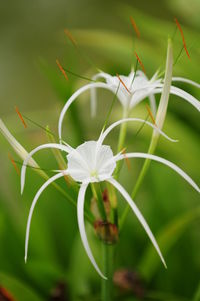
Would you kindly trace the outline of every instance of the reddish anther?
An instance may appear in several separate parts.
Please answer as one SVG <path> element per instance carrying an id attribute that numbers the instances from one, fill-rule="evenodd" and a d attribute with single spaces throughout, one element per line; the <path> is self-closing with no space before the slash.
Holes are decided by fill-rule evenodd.
<path id="1" fill-rule="evenodd" d="M 150 106 L 149 108 L 148 104 L 146 104 L 146 108 L 149 114 L 149 116 L 150 116 L 152 120 L 154 125 L 156 125 L 156 122 L 152 112 L 151 111 Z"/>
<path id="2" fill-rule="evenodd" d="M 27 125 L 24 120 L 18 108 L 19 107 L 15 107 L 15 109 L 18 115 L 24 126 L 24 128 L 27 128 Z"/>
<path id="3" fill-rule="evenodd" d="M 68 29 L 64 29 L 64 32 L 69 39 L 76 48 L 77 46 L 77 42 L 76 41 L 69 30 Z"/>
<path id="4" fill-rule="evenodd" d="M 143 64 L 137 53 L 135 51 L 135 55 L 144 73 L 146 74 L 146 72 Z"/>
<path id="5" fill-rule="evenodd" d="M 119 74 L 116 74 L 116 75 L 121 83 L 127 91 L 130 95 L 131 93 L 130 91 L 125 84 L 120 77 Z"/>
<path id="6" fill-rule="evenodd" d="M 20 175 L 20 171 L 15 162 L 10 153 L 9 152 L 8 157 L 15 169 L 18 175 Z"/>
<path id="7" fill-rule="evenodd" d="M 124 155 L 125 161 L 127 165 L 129 172 L 131 169 L 131 164 L 129 159 L 127 158 L 126 154 L 126 150 L 125 147 L 122 151 L 123 155 Z"/>
<path id="8" fill-rule="evenodd" d="M 67 81 L 68 81 L 69 78 L 68 77 L 65 71 L 61 65 L 58 59 L 56 59 L 56 63 L 58 67 L 64 76 Z"/>
<path id="9" fill-rule="evenodd" d="M 135 21 L 131 15 L 130 19 L 132 26 L 138 38 L 140 38 L 140 33 Z"/>
<path id="10" fill-rule="evenodd" d="M 13 297 L 5 288 L 0 286 L 0 300 L 1 300 L 4 301 L 2 300 L 9 301 L 15 301 Z"/>
<path id="11" fill-rule="evenodd" d="M 184 36 L 183 31 L 180 24 L 177 19 L 178 18 L 174 18 L 174 19 L 179 30 L 181 34 L 182 39 L 184 48 L 189 59 L 190 59 L 190 56 L 186 46 L 186 44 Z"/>

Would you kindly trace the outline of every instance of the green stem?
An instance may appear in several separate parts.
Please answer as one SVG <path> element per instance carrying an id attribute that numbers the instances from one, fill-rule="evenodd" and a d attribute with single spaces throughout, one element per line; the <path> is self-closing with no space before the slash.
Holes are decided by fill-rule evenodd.
<path id="1" fill-rule="evenodd" d="M 101 301 L 111 301 L 113 300 L 112 296 L 113 286 L 113 260 L 114 248 L 112 245 L 108 245 L 103 243 L 102 245 L 103 265 L 103 271 L 104 275 L 108 278 L 106 279 L 108 280 L 102 279 L 101 293 Z"/>
<path id="2" fill-rule="evenodd" d="M 167 111 L 169 97 L 171 84 L 172 76 L 173 62 L 173 58 L 172 43 L 170 39 L 168 41 L 168 47 L 166 65 L 166 69 L 164 81 L 163 89 L 158 109 L 156 117 L 156 126 L 160 129 L 162 129 Z M 150 164 L 151 160 L 147 159 L 146 159 L 144 163 L 141 171 L 131 195 L 132 199 L 134 199 L 142 183 Z M 159 135 L 158 131 L 154 130 L 148 151 L 148 154 L 153 154 L 157 146 L 160 134 Z M 120 222 L 120 230 L 121 230 L 128 215 L 130 209 L 130 205 L 127 205 L 122 215 Z"/>
<path id="3" fill-rule="evenodd" d="M 93 195 L 97 201 L 97 205 L 102 219 L 104 220 L 102 221 L 106 221 L 107 219 L 107 217 L 103 202 L 102 198 L 102 194 L 101 190 L 100 183 L 94 184 L 96 183 L 91 183 L 91 187 Z"/>
<path id="4" fill-rule="evenodd" d="M 119 139 L 118 142 L 117 153 L 119 153 L 122 149 L 124 147 L 125 137 L 126 139 L 127 127 L 127 123 L 122 123 L 120 127 Z M 123 161 L 118 161 L 117 164 L 115 172 L 116 174 L 115 178 L 118 178 L 119 176 L 120 170 L 123 163 L 121 162 Z M 123 119 L 128 117 L 128 110 L 126 107 L 123 112 L 123 116 L 122 117 Z"/>

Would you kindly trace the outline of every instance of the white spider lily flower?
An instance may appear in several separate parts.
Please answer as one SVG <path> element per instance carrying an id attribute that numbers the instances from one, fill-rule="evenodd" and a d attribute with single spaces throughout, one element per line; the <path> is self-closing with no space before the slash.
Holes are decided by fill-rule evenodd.
<path id="1" fill-rule="evenodd" d="M 62 134 L 62 126 L 64 117 L 71 104 L 85 91 L 90 90 L 91 92 L 91 109 L 93 117 L 96 113 L 96 103 L 97 99 L 96 94 L 96 88 L 101 88 L 106 89 L 116 94 L 125 112 L 128 112 L 134 107 L 147 97 L 149 98 L 152 112 L 155 117 L 156 113 L 156 107 L 155 94 L 161 94 L 164 86 L 163 79 L 158 77 L 157 71 L 150 80 L 147 77 L 142 71 L 139 70 L 135 72 L 133 71 L 127 76 L 122 75 L 116 76 L 112 76 L 106 73 L 102 72 L 96 74 L 93 78 L 94 80 L 103 79 L 106 81 L 104 82 L 96 82 L 88 84 L 82 87 L 75 92 L 68 100 L 64 106 L 61 112 L 59 120 L 58 130 L 60 141 Z M 172 85 L 170 88 L 170 94 L 176 95 L 190 103 L 193 106 L 200 112 L 200 102 L 194 97 L 185 91 L 177 87 Z M 200 89 L 200 84 L 185 78 L 179 77 L 172 77 L 172 81 L 177 82 L 184 82 L 192 85 Z M 123 86 L 122 81 L 124 84 Z"/>
<path id="2" fill-rule="evenodd" d="M 104 141 L 108 134 L 117 126 L 123 123 L 131 121 L 144 122 L 156 130 L 160 131 L 161 136 L 165 134 L 154 125 L 147 122 L 141 119 L 131 118 L 126 118 L 118 121 L 111 125 L 102 133 L 97 141 L 88 141 L 75 148 L 70 147 L 69 145 L 65 146 L 58 144 L 45 144 L 38 147 L 31 152 L 26 159 L 23 165 L 21 173 L 21 178 L 22 192 L 24 187 L 26 167 L 33 154 L 42 149 L 54 147 L 64 151 L 67 155 L 68 168 L 65 170 L 56 171 L 56 175 L 46 181 L 37 192 L 32 203 L 28 218 L 27 224 L 25 246 L 25 261 L 27 259 L 29 235 L 31 222 L 35 206 L 42 192 L 54 181 L 66 175 L 70 175 L 76 182 L 80 183 L 80 187 L 77 204 L 77 213 L 79 229 L 83 245 L 88 256 L 95 269 L 103 279 L 107 279 L 100 270 L 94 258 L 88 242 L 85 228 L 84 217 L 84 209 L 85 197 L 87 188 L 90 183 L 106 181 L 112 184 L 124 198 L 129 205 L 149 237 L 164 265 L 166 268 L 166 264 L 155 238 L 142 214 L 128 193 L 113 177 L 115 170 L 117 161 L 122 160 L 125 156 L 120 153 L 114 156 L 110 146 L 102 144 Z M 175 171 L 181 176 L 195 189 L 200 192 L 199 188 L 196 184 L 186 173 L 173 163 L 167 160 L 154 155 L 150 155 L 145 153 L 126 153 L 125 157 L 131 158 L 148 158 L 166 165 Z"/>

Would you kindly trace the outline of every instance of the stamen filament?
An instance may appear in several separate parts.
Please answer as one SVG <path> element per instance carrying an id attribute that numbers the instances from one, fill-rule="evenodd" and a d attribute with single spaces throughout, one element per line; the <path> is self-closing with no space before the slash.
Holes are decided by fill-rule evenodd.
<path id="1" fill-rule="evenodd" d="M 116 74 L 116 75 L 121 83 L 127 91 L 130 95 L 131 93 L 125 84 L 120 77 L 119 74 Z"/>

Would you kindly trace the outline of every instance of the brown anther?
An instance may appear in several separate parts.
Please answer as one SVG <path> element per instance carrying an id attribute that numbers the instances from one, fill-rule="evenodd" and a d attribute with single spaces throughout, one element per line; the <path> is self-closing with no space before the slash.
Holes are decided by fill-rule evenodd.
<path id="1" fill-rule="evenodd" d="M 56 59 L 56 63 L 58 67 L 64 76 L 67 81 L 68 81 L 68 77 L 65 71 L 61 65 L 58 59 Z"/>
<path id="2" fill-rule="evenodd" d="M 130 91 L 125 84 L 120 77 L 119 74 L 116 74 L 116 75 L 121 83 L 127 91 L 130 95 L 131 93 Z"/>
<path id="3" fill-rule="evenodd" d="M 130 16 L 130 20 L 133 28 L 138 38 L 140 38 L 140 33 L 135 21 L 132 16 Z"/>
<path id="4" fill-rule="evenodd" d="M 139 276 L 136 272 L 126 269 L 120 269 L 122 270 L 118 270 L 114 273 L 113 280 L 114 284 L 122 290 L 122 291 L 127 292 L 131 292 L 138 298 L 143 298 L 145 293 L 144 285 L 143 284 L 140 277 Z"/>
<path id="5" fill-rule="evenodd" d="M 149 106 L 147 105 L 149 104 L 146 104 L 146 108 L 149 114 L 150 118 L 151 118 L 154 125 L 156 125 L 156 122 L 152 112 Z"/>
<path id="6" fill-rule="evenodd" d="M 27 125 L 24 120 L 21 113 L 20 112 L 17 106 L 15 108 L 16 112 L 18 115 L 20 119 L 24 126 L 24 128 L 27 128 Z"/>
<path id="7" fill-rule="evenodd" d="M 0 286 L 0 300 L 5 301 L 16 301 L 16 299 L 14 299 L 12 295 L 11 296 L 10 292 L 8 292 L 5 288 Z"/>
<path id="8" fill-rule="evenodd" d="M 141 60 L 135 50 L 135 55 L 144 73 L 146 74 L 146 72 L 143 64 Z"/>
<path id="9" fill-rule="evenodd" d="M 69 30 L 68 29 L 64 29 L 64 32 L 69 39 L 76 48 L 77 46 L 77 42 L 76 41 Z"/>
<path id="10" fill-rule="evenodd" d="M 15 162 L 10 153 L 8 153 L 8 157 L 15 169 L 18 175 L 20 176 L 20 171 Z"/>
<path id="11" fill-rule="evenodd" d="M 106 221 L 97 220 L 99 221 L 95 221 L 94 226 L 97 236 L 105 243 L 110 245 L 116 243 L 118 240 L 118 229 L 116 225 Z"/>
<path id="12" fill-rule="evenodd" d="M 186 46 L 186 44 L 184 36 L 183 31 L 180 24 L 177 19 L 178 18 L 174 18 L 174 19 L 179 30 L 181 34 L 182 39 L 184 48 L 187 55 L 190 60 L 190 56 Z"/>
<path id="13" fill-rule="evenodd" d="M 125 161 L 129 171 L 131 170 L 131 164 L 129 159 L 127 158 L 126 153 L 126 149 L 124 149 L 123 148 L 122 153 L 124 156 Z"/>

